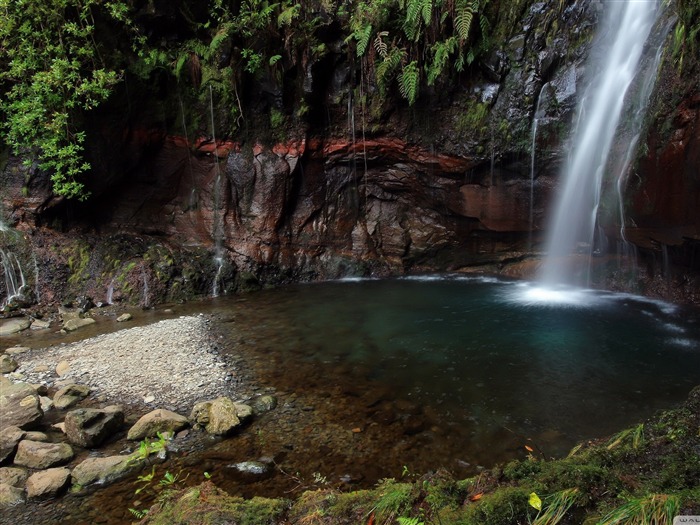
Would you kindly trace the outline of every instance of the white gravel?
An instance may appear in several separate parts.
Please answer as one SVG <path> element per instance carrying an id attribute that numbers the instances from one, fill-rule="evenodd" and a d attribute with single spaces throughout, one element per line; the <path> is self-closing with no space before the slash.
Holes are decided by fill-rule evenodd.
<path id="1" fill-rule="evenodd" d="M 165 320 L 145 326 L 126 329 L 77 342 L 54 346 L 17 356 L 20 366 L 13 376 L 28 382 L 57 387 L 69 383 L 88 384 L 93 390 L 91 396 L 100 401 L 116 402 L 131 405 L 144 405 L 175 410 L 189 410 L 196 402 L 227 394 L 232 378 L 230 370 L 211 341 L 208 318 L 202 315 Z M 60 376 L 55 372 L 60 363 L 62 369 L 68 364 L 68 370 Z"/>

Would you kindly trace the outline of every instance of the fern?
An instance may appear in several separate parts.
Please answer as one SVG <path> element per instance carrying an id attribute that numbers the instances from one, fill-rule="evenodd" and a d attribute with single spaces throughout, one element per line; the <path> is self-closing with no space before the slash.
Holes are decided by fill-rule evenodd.
<path id="1" fill-rule="evenodd" d="M 442 42 L 436 42 L 431 48 L 433 55 L 433 59 L 427 70 L 427 79 L 428 85 L 433 85 L 435 81 L 442 73 L 447 63 L 449 57 L 455 50 L 457 42 L 455 37 L 452 37 Z"/>
<path id="2" fill-rule="evenodd" d="M 357 41 L 357 45 L 356 50 L 357 56 L 360 57 L 364 55 L 368 45 L 372 32 L 372 24 L 368 24 L 355 31 L 354 36 Z"/>
<path id="3" fill-rule="evenodd" d="M 375 73 L 377 81 L 377 84 L 382 95 L 386 94 L 386 90 L 402 62 L 406 56 L 406 52 L 402 49 L 394 46 L 385 58 L 376 68 Z"/>
<path id="4" fill-rule="evenodd" d="M 468 39 L 474 14 L 473 8 L 475 3 L 466 0 L 462 0 L 455 6 L 456 14 L 454 20 L 454 27 L 462 43 Z"/>
<path id="5" fill-rule="evenodd" d="M 278 27 L 289 26 L 292 24 L 293 20 L 299 16 L 301 8 L 300 4 L 296 3 L 285 9 L 278 15 L 277 21 Z"/>
<path id="6" fill-rule="evenodd" d="M 407 0 L 406 13 L 403 26 L 404 32 L 409 40 L 416 40 L 419 34 L 420 24 L 420 16 L 424 9 L 424 4 L 426 1 L 431 3 L 432 7 L 432 0 Z"/>
<path id="7" fill-rule="evenodd" d="M 432 17 L 433 5 L 433 0 L 422 0 L 421 12 L 423 20 L 426 26 L 430 25 Z"/>
<path id="8" fill-rule="evenodd" d="M 417 97 L 419 88 L 419 69 L 416 61 L 414 60 L 403 68 L 399 80 L 399 87 L 401 95 L 408 100 L 409 105 L 413 105 Z"/>
<path id="9" fill-rule="evenodd" d="M 387 44 L 383 41 L 383 37 L 388 36 L 388 31 L 380 31 L 377 35 L 374 41 L 374 46 L 377 53 L 382 59 L 386 59 L 388 52 Z"/>

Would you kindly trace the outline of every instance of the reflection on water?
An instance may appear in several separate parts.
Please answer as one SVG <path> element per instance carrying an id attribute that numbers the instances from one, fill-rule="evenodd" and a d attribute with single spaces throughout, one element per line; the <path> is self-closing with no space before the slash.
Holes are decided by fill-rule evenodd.
<path id="1" fill-rule="evenodd" d="M 547 457 L 564 455 L 576 442 L 620 430 L 684 399 L 690 389 L 700 382 L 700 329 L 691 314 L 675 306 L 630 296 L 583 291 L 575 302 L 521 300 L 531 288 L 526 284 L 485 279 L 431 277 L 393 280 L 358 280 L 293 286 L 177 307 L 176 315 L 201 311 L 214 315 L 223 347 L 232 356 L 240 356 L 251 386 L 242 396 L 271 392 L 280 399 L 277 409 L 257 419 L 242 433 L 227 439 L 202 439 L 192 432 L 176 455 L 159 470 L 190 472 L 187 484 L 200 483 L 206 471 L 218 485 L 234 494 L 288 497 L 312 485 L 317 473 L 331 485 L 352 488 L 371 486 L 383 477 L 400 477 L 404 467 L 416 474 L 443 467 L 462 477 L 472 475 L 484 467 L 526 455 L 525 443 Z M 133 505 L 133 479 L 82 500 L 61 518 L 67 523 L 93 519 L 97 508 L 101 519 L 117 523 L 129 518 L 127 508 Z M 259 479 L 241 478 L 232 464 L 261 458 L 275 465 L 271 473 Z M 67 496 L 62 505 L 72 506 Z"/>

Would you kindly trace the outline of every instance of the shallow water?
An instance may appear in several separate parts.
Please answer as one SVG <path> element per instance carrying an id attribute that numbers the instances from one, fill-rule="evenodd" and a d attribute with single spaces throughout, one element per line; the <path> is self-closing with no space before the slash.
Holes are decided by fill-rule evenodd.
<path id="1" fill-rule="evenodd" d="M 279 398 L 278 408 L 258 418 L 240 434 L 227 439 L 201 439 L 196 431 L 182 441 L 180 450 L 157 473 L 188 471 L 187 485 L 202 482 L 206 471 L 218 485 L 234 494 L 290 497 L 306 488 L 328 485 L 354 488 L 371 486 L 383 477 L 400 477 L 445 467 L 457 476 L 468 476 L 496 463 L 526 456 L 525 444 L 544 457 L 565 455 L 576 442 L 613 433 L 680 402 L 700 380 L 700 331 L 696 311 L 632 296 L 580 290 L 560 290 L 553 296 L 527 283 L 449 276 L 385 280 L 356 280 L 299 285 L 179 306 L 175 314 L 203 312 L 213 315 L 223 351 L 245 363 L 238 373 L 245 375 L 246 395 L 271 392 Z M 128 507 L 136 505 L 133 479 L 82 498 L 67 496 L 61 503 L 62 523 L 128 522 Z M 274 463 L 267 476 L 243 476 L 231 466 L 237 462 L 260 459 Z M 153 497 L 141 494 L 142 507 Z M 148 319 L 157 320 L 158 311 L 147 314 Z"/>

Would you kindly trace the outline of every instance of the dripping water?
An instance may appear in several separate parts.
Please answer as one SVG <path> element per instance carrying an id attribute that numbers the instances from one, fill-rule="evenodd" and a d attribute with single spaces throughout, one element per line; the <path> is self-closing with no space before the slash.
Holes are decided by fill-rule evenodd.
<path id="1" fill-rule="evenodd" d="M 216 140 L 215 129 L 212 86 L 210 84 L 210 113 L 212 133 L 212 137 L 214 144 L 215 179 L 214 188 L 214 209 L 213 236 L 215 245 L 214 254 L 214 261 L 216 269 L 213 281 L 212 292 L 212 297 L 218 297 L 221 292 L 221 285 L 220 280 L 224 262 L 223 245 L 223 219 L 221 211 L 221 173 L 219 168 L 218 149 L 218 145 Z"/>

